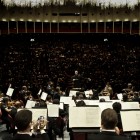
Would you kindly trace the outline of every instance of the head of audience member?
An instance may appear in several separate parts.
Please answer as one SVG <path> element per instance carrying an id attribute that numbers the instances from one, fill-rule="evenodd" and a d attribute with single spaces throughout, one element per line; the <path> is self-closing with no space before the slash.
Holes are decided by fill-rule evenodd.
<path id="1" fill-rule="evenodd" d="M 27 91 L 27 86 L 22 86 L 22 90 L 25 91 Z"/>
<path id="2" fill-rule="evenodd" d="M 102 98 L 98 101 L 101 102 L 105 102 L 105 100 L 106 99 Z"/>
<path id="3" fill-rule="evenodd" d="M 120 112 L 122 108 L 121 104 L 122 103 L 116 102 L 115 103 L 114 102 L 112 106 L 114 110 L 118 113 L 120 113 Z"/>
<path id="4" fill-rule="evenodd" d="M 108 108 L 108 109 L 103 110 L 101 114 L 101 125 L 102 129 L 111 130 L 115 130 L 115 128 L 118 122 L 118 119 L 116 111 L 112 109 Z"/>
<path id="5" fill-rule="evenodd" d="M 78 75 L 78 71 L 76 69 L 75 74 L 76 75 Z"/>
<path id="6" fill-rule="evenodd" d="M 82 100 L 80 102 L 79 100 L 76 104 L 77 107 L 86 106 L 85 102 Z"/>
<path id="7" fill-rule="evenodd" d="M 128 96 L 125 92 L 123 95 L 123 100 L 124 102 L 128 101 Z"/>
<path id="8" fill-rule="evenodd" d="M 17 127 L 18 131 L 26 132 L 30 132 L 32 121 L 32 112 L 29 110 L 21 110 L 19 111 L 18 111 L 15 117 L 15 126 Z"/>
<path id="9" fill-rule="evenodd" d="M 132 87 L 132 83 L 128 83 L 128 89 L 132 89 L 133 85 Z"/>

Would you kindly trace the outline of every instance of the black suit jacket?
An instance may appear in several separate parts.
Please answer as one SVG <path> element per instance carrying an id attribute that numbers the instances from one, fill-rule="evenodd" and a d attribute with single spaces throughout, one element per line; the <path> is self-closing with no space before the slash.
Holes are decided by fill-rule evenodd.
<path id="1" fill-rule="evenodd" d="M 48 136 L 45 132 L 44 134 L 37 135 L 36 137 L 33 137 L 28 134 L 16 134 L 13 138 L 12 140 L 49 140 Z"/>
<path id="2" fill-rule="evenodd" d="M 124 136 L 117 135 L 115 132 L 104 131 L 98 134 L 88 134 L 87 139 L 88 140 L 130 140 L 130 139 Z"/>

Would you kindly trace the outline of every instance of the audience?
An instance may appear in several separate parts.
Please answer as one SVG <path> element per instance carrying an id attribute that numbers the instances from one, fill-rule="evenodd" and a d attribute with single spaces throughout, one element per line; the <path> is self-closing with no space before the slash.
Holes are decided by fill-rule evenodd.
<path id="1" fill-rule="evenodd" d="M 79 88 L 82 90 L 77 93 L 77 98 L 82 101 L 76 102 L 76 106 L 85 106 L 83 99 L 87 99 L 85 95 L 83 91 L 92 89 L 93 93 L 92 97 L 88 98 L 89 99 L 98 99 L 98 95 L 109 95 L 111 98 L 116 99 L 116 93 L 126 92 L 123 95 L 123 101 L 136 101 L 140 102 L 138 93 L 140 89 L 139 72 L 139 56 L 140 52 L 139 45 L 139 36 L 132 36 L 116 34 L 110 36 L 109 34 L 103 35 L 100 34 L 96 35 L 92 34 L 88 35 L 82 34 L 79 35 L 75 34 L 70 35 L 56 34 L 46 35 L 40 34 L 21 34 L 15 35 L 11 34 L 6 36 L 1 34 L 0 39 L 0 56 L 1 60 L 0 67 L 0 90 L 5 96 L 8 86 L 14 88 L 14 92 L 11 98 L 23 102 L 24 107 L 27 101 L 35 99 L 39 100 L 37 107 L 40 108 L 46 108 L 48 104 L 59 102 L 61 96 L 64 95 L 69 96 L 69 91 L 73 88 Z M 114 102 L 113 108 L 116 112 L 108 109 L 103 111 L 101 116 L 102 122 L 102 130 L 101 134 L 94 136 L 100 139 L 97 140 L 108 139 L 119 140 L 127 138 L 116 135 L 115 130 L 119 133 L 117 127 L 122 130 L 122 126 L 119 124 L 120 118 L 115 116 L 119 115 L 121 108 L 120 104 Z M 13 115 L 19 132 L 14 136 L 13 140 L 20 139 L 34 139 L 29 135 L 30 131 L 32 118 L 32 114 L 29 110 L 19 111 L 16 116 Z M 51 133 L 50 140 L 52 136 L 52 131 L 55 131 L 55 134 L 63 138 L 63 131 L 53 128 L 54 120 L 50 120 L 49 126 Z M 40 100 L 37 96 L 39 89 L 48 93 L 47 101 Z M 7 103 L 4 98 L 1 108 L 2 112 L 7 115 L 11 110 L 7 108 Z M 65 125 L 64 119 L 67 114 L 60 112 L 60 117 L 64 128 Z M 8 130 L 11 125 L 8 118 L 4 117 Z M 48 139 L 47 134 L 41 134 L 39 139 L 41 138 Z M 30 42 L 30 38 L 35 37 L 35 42 Z M 108 37 L 108 42 L 103 41 L 103 37 Z M 34 132 L 36 130 L 37 123 L 34 126 Z M 103 102 L 106 101 L 102 99 L 99 101 Z M 40 126 L 41 133 L 42 133 L 42 127 Z M 74 71 L 75 71 L 75 75 L 73 76 Z M 23 115 L 27 117 L 22 117 Z"/>
<path id="2" fill-rule="evenodd" d="M 47 91 L 50 95 L 54 94 L 54 89 L 58 86 L 60 86 L 60 90 L 66 91 L 70 89 L 75 86 L 72 80 L 74 71 L 79 71 L 81 79 L 80 84 L 85 90 L 90 87 L 92 89 L 98 90 L 98 94 L 103 90 L 107 82 L 109 82 L 109 84 L 113 90 L 113 93 L 120 93 L 126 86 L 130 81 L 133 86 L 133 91 L 139 91 L 140 83 L 138 78 L 139 72 L 139 67 L 138 69 L 139 61 L 139 55 L 140 51 L 138 41 L 140 36 L 132 36 L 116 34 L 109 35 L 109 34 L 102 35 L 102 34 L 97 35 L 91 34 L 90 35 L 86 34 L 73 34 L 69 35 L 59 34 L 60 35 L 54 34 L 49 35 L 45 34 L 21 34 L 15 35 L 11 34 L 6 36 L 1 34 L 0 39 L 1 44 L 0 52 L 1 60 L 0 69 L 1 73 L 0 82 L 0 86 L 3 93 L 6 93 L 7 88 L 10 84 L 15 89 L 13 99 L 17 96 L 19 91 L 24 84 L 32 93 L 35 97 L 40 88 L 45 91 Z M 30 42 L 30 38 L 35 37 L 35 42 Z M 108 42 L 104 42 L 103 39 L 104 37 L 108 38 Z M 110 91 L 112 95 L 112 91 L 110 90 Z"/>

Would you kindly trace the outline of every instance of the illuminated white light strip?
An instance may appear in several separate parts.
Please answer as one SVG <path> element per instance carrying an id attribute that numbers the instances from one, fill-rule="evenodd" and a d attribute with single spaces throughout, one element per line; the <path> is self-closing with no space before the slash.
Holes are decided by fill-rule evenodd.
<path id="1" fill-rule="evenodd" d="M 116 8 L 128 6 L 127 7 L 134 9 L 140 2 L 139 0 L 69 0 L 70 1 L 75 3 L 75 5 L 84 5 L 89 4 L 95 6 L 99 6 L 103 8 L 112 7 L 116 7 Z M 5 4 L 3 5 L 10 6 L 15 6 L 13 5 L 22 6 L 29 6 L 33 7 L 38 6 L 36 7 L 47 5 L 52 5 L 50 4 L 57 5 L 64 5 L 66 4 L 68 0 L 4 0 L 0 0 Z"/>

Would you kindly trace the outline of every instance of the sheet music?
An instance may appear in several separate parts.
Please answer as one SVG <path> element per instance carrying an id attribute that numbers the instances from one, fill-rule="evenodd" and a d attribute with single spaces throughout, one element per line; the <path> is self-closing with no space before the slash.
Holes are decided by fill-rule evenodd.
<path id="1" fill-rule="evenodd" d="M 70 90 L 69 96 L 75 96 L 76 98 L 76 93 L 79 91 Z"/>
<path id="2" fill-rule="evenodd" d="M 121 103 L 123 101 L 119 100 L 110 100 L 114 103 L 117 102 Z"/>
<path id="3" fill-rule="evenodd" d="M 69 105 L 70 106 L 76 106 L 75 101 L 74 100 L 70 100 Z"/>
<path id="4" fill-rule="evenodd" d="M 36 102 L 34 101 L 27 100 L 27 102 L 25 108 L 30 108 L 34 107 Z"/>
<path id="5" fill-rule="evenodd" d="M 86 105 L 98 105 L 99 104 L 99 100 L 82 100 L 84 101 Z M 81 100 L 76 100 L 79 101 Z"/>
<path id="6" fill-rule="evenodd" d="M 87 90 L 89 91 L 84 91 L 85 95 L 87 98 L 91 96 L 89 95 L 93 95 L 93 94 L 92 90 Z"/>
<path id="7" fill-rule="evenodd" d="M 140 131 L 140 110 L 130 110 L 128 111 L 122 111 L 120 112 L 122 121 L 123 130 L 124 132 L 129 131 Z"/>
<path id="8" fill-rule="evenodd" d="M 32 116 L 32 120 L 36 120 L 41 116 L 43 116 L 46 120 L 47 116 L 47 108 L 45 109 L 28 109 L 32 111 L 33 115 Z"/>
<path id="9" fill-rule="evenodd" d="M 41 97 L 41 99 L 45 101 L 47 97 L 48 94 L 44 92 L 42 92 Z"/>
<path id="10" fill-rule="evenodd" d="M 122 107 L 122 111 L 124 109 L 139 109 L 139 103 L 137 102 L 123 102 L 121 103 Z"/>
<path id="11" fill-rule="evenodd" d="M 38 95 L 40 95 L 42 91 L 41 88 L 38 93 Z"/>
<path id="12" fill-rule="evenodd" d="M 64 108 L 64 104 L 65 103 L 61 102 L 60 101 L 59 108 L 63 110 Z"/>
<path id="13" fill-rule="evenodd" d="M 6 95 L 11 97 L 14 91 L 14 89 L 12 88 L 8 88 Z"/>
<path id="14" fill-rule="evenodd" d="M 48 117 L 59 117 L 59 105 L 55 104 L 49 104 L 47 105 L 48 113 Z"/>
<path id="15" fill-rule="evenodd" d="M 37 121 L 40 116 L 44 116 L 45 120 L 47 117 L 47 108 L 45 109 L 27 109 L 31 111 L 32 111 L 32 121 Z M 18 111 L 22 110 L 26 110 L 21 108 L 19 109 L 18 110 Z"/>
<path id="16" fill-rule="evenodd" d="M 118 93 L 120 94 L 117 94 L 118 99 L 121 100 L 123 99 L 123 97 L 122 93 Z"/>
<path id="17" fill-rule="evenodd" d="M 60 102 L 63 102 L 65 104 L 70 104 L 70 102 L 72 99 L 72 97 L 61 96 L 60 98 Z"/>
<path id="18" fill-rule="evenodd" d="M 101 121 L 101 112 L 99 107 L 69 107 L 69 125 L 70 129 L 72 127 L 100 127 Z"/>
<path id="19" fill-rule="evenodd" d="M 99 101 L 102 97 L 103 99 L 104 97 L 105 101 L 109 101 L 110 99 L 110 97 L 108 96 L 99 96 Z"/>
<path id="20" fill-rule="evenodd" d="M 112 102 L 101 102 L 100 101 L 99 106 L 101 110 L 101 113 L 104 109 L 111 108 L 112 110 L 113 106 L 112 108 Z"/>

